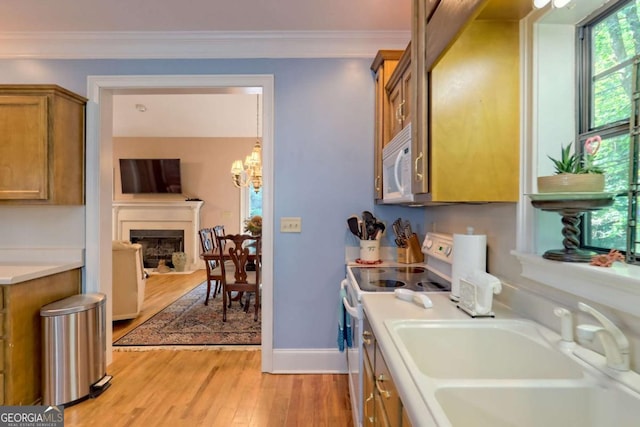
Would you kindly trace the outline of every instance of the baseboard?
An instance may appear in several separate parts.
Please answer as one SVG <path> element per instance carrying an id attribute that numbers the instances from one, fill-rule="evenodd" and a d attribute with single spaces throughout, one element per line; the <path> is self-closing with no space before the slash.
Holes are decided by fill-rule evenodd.
<path id="1" fill-rule="evenodd" d="M 304 373 L 317 374 L 330 374 L 334 373 L 343 374 L 347 374 L 347 367 L 346 354 L 336 349 L 273 349 L 273 369 L 272 373 L 282 374 L 291 373 L 300 374 Z"/>

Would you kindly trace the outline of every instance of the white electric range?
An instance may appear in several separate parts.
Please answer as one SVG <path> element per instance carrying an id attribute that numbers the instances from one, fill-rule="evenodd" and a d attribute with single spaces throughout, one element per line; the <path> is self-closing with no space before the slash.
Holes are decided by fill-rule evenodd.
<path id="1" fill-rule="evenodd" d="M 363 293 L 392 292 L 396 289 L 408 289 L 419 292 L 450 292 L 451 288 L 453 255 L 453 236 L 449 234 L 437 233 L 427 233 L 422 246 L 422 251 L 425 255 L 425 262 L 418 264 L 402 264 L 395 262 L 385 262 L 375 265 L 365 265 L 354 262 L 347 265 L 347 277 L 342 281 L 341 286 L 346 291 L 343 300 L 343 304 L 350 317 L 350 325 L 353 338 L 351 347 L 346 348 L 346 353 L 349 377 L 349 387 L 354 421 L 354 425 L 361 427 L 363 423 L 363 341 L 362 337 L 363 315 L 361 300 Z"/>

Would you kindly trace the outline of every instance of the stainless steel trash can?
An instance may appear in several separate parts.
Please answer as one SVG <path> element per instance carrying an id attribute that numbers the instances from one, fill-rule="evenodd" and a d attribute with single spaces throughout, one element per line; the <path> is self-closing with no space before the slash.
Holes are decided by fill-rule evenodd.
<path id="1" fill-rule="evenodd" d="M 105 309 L 106 295 L 99 293 L 75 295 L 43 306 L 40 311 L 43 335 L 43 366 L 42 373 L 43 405 L 68 405 L 79 402 L 90 396 L 93 385 L 100 382 L 106 375 L 106 319 Z"/>

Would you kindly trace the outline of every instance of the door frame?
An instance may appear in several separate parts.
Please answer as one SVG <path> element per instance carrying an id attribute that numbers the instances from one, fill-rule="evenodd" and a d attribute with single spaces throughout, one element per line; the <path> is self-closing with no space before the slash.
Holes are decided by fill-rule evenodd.
<path id="1" fill-rule="evenodd" d="M 263 92 L 263 139 L 262 143 L 263 165 L 263 202 L 262 291 L 261 330 L 262 372 L 273 371 L 273 198 L 273 165 L 274 143 L 273 134 L 274 112 L 274 75 L 123 75 L 119 76 L 88 76 L 87 81 L 88 100 L 86 114 L 86 183 L 85 266 L 83 270 L 84 292 L 103 292 L 107 297 L 106 324 L 111 326 L 112 318 L 111 300 L 112 290 L 112 237 L 113 221 L 112 210 L 113 188 L 113 94 L 133 94 L 153 90 L 155 94 L 167 91 L 179 91 L 183 93 L 200 93 L 217 88 L 234 87 L 261 87 Z M 107 365 L 112 362 L 112 328 L 106 327 Z"/>

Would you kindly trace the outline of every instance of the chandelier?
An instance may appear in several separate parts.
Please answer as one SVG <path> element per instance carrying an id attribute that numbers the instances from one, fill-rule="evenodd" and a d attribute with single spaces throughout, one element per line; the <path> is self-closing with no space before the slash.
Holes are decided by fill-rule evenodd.
<path id="1" fill-rule="evenodd" d="M 233 184 L 238 188 L 247 187 L 252 186 L 254 190 L 257 194 L 262 186 L 262 150 L 259 135 L 259 105 L 260 97 L 258 93 L 257 97 L 256 120 L 257 127 L 256 134 L 256 142 L 251 153 L 245 158 L 244 163 L 240 160 L 236 160 L 232 163 L 231 172 Z"/>

